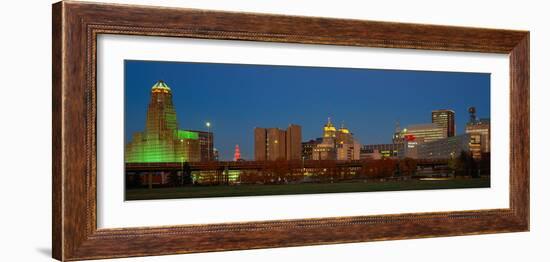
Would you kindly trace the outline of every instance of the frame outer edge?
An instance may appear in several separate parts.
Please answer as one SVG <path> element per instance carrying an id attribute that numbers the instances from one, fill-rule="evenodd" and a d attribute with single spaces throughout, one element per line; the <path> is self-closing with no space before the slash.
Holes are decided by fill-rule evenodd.
<path id="1" fill-rule="evenodd" d="M 510 71 L 511 77 L 510 81 L 511 89 L 510 97 L 511 105 L 511 130 L 510 139 L 512 147 L 510 152 L 511 156 L 511 198 L 511 206 L 525 231 L 530 231 L 530 164 L 530 80 L 530 32 L 525 32 L 524 38 L 518 42 L 510 54 Z"/>
<path id="2" fill-rule="evenodd" d="M 63 209 L 62 172 L 62 94 L 63 62 L 63 2 L 52 3 L 52 258 L 59 260 L 63 260 L 64 255 L 63 248 L 64 244 L 63 231 Z"/>
<path id="3" fill-rule="evenodd" d="M 252 242 L 257 235 L 235 231 L 228 236 L 223 232 L 180 237 L 170 233 L 171 227 L 157 233 L 166 240 L 160 247 L 156 241 L 153 247 L 143 248 L 135 248 L 142 240 L 154 241 L 159 237 L 154 235 L 131 234 L 120 238 L 113 238 L 116 234 L 109 232 L 102 234 L 93 227 L 90 233 L 86 223 L 95 223 L 94 218 L 87 215 L 88 204 L 95 204 L 95 199 L 83 201 L 82 197 L 89 197 L 87 180 L 80 175 L 86 163 L 79 157 L 86 154 L 81 146 L 84 139 L 73 136 L 84 132 L 84 121 L 78 118 L 80 113 L 89 118 L 89 113 L 83 104 L 87 102 L 86 75 L 85 51 L 87 47 L 84 35 L 89 22 L 99 21 L 116 22 L 109 19 L 119 19 L 107 8 L 115 5 L 100 5 L 89 3 L 68 1 L 56 3 L 52 7 L 52 136 L 52 151 L 53 155 L 52 170 L 52 256 L 59 260 L 91 259 L 198 252 L 277 247 L 369 241 L 488 233 L 525 231 L 529 229 L 529 68 L 529 33 L 525 31 L 523 35 L 510 31 L 482 31 L 475 29 L 481 33 L 512 38 L 514 45 L 505 45 L 506 49 L 491 50 L 474 45 L 464 47 L 466 51 L 485 52 L 507 52 L 510 56 L 511 114 L 516 117 L 511 119 L 511 142 L 517 144 L 511 151 L 511 169 L 514 173 L 510 180 L 511 186 L 510 215 L 498 214 L 493 215 L 507 225 L 491 225 L 489 221 L 475 216 L 468 219 L 476 224 L 458 230 L 440 231 L 447 228 L 434 228 L 430 233 L 414 234 L 399 234 L 391 236 L 377 237 L 363 232 L 352 239 L 347 236 L 343 241 L 327 235 L 324 240 L 312 239 L 289 243 L 284 236 L 280 236 L 280 242 Z M 212 237 L 227 238 L 223 246 L 185 249 L 175 245 L 186 238 L 204 241 L 208 244 L 212 244 Z M 419 49 L 433 50 L 441 48 L 451 50 L 463 50 L 456 46 L 441 46 L 435 41 L 433 46 L 424 46 Z M 395 45 L 391 42 L 380 46 L 397 48 L 407 43 L 396 40 Z M 112 249 L 117 244 L 106 247 L 109 243 L 115 243 L 121 239 L 127 243 Z M 236 244 L 235 239 L 246 240 L 243 236 L 250 238 L 248 242 Z M 354 228 L 376 228 L 373 224 L 369 226 L 354 225 Z M 304 231 L 313 232 L 320 230 L 305 226 Z M 458 40 L 473 38 L 468 34 L 463 34 Z M 375 43 L 366 42 L 360 46 L 379 46 Z M 131 6 L 125 6 L 123 11 L 131 13 Z M 343 22 L 343 20 L 319 19 L 323 21 Z M 131 233 L 135 230 L 125 229 L 123 233 Z M 302 42 L 308 40 L 310 36 L 303 36 Z M 289 226 L 299 225 L 302 221 L 297 221 Z M 493 229 L 481 229 L 484 224 Z M 429 34 L 431 26 L 424 26 Z M 448 217 L 455 223 L 457 217 Z M 325 44 L 331 39 L 318 41 Z M 454 28 L 453 30 L 465 30 L 468 28 Z M 260 41 L 266 41 L 263 36 L 259 36 Z M 145 233 L 155 228 L 143 229 Z M 414 44 L 404 48 L 415 48 Z M 227 13 L 220 12 L 214 14 L 223 15 Z M 344 223 L 340 226 L 351 228 Z M 410 225 L 421 223 L 412 221 Z M 288 229 L 279 231 L 292 232 Z"/>

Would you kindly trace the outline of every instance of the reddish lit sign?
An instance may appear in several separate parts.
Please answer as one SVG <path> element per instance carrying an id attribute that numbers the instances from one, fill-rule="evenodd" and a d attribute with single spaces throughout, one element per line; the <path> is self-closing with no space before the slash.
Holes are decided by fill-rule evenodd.
<path id="1" fill-rule="evenodd" d="M 411 134 L 408 134 L 404 136 L 404 139 L 407 141 L 415 141 L 415 136 Z"/>

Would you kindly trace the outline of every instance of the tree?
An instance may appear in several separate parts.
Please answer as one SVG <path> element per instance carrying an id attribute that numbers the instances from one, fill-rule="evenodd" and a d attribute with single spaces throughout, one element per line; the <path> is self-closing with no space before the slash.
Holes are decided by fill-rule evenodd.
<path id="1" fill-rule="evenodd" d="M 455 179 L 461 169 L 462 167 L 459 158 L 454 158 L 449 159 L 448 164 L 449 169 L 453 174 L 453 176 Z"/>
<path id="2" fill-rule="evenodd" d="M 468 153 L 464 151 L 462 151 L 460 157 L 461 161 L 463 164 L 463 175 L 466 176 L 477 177 L 477 173 L 476 163 L 471 153 Z"/>
<path id="3" fill-rule="evenodd" d="M 490 157 L 490 153 L 483 153 L 479 162 L 479 170 L 480 175 L 484 175 L 489 176 L 490 174 L 490 168 L 491 164 Z"/>
<path id="4" fill-rule="evenodd" d="M 173 187 L 176 187 L 180 185 L 180 180 L 178 175 L 177 172 L 170 172 L 170 174 L 168 176 L 168 184 Z"/>
<path id="5" fill-rule="evenodd" d="M 477 168 L 477 164 L 473 157 L 470 153 L 463 151 L 462 151 L 459 156 L 459 157 L 452 159 L 449 162 L 449 167 L 454 173 L 456 178 L 457 175 L 462 176 L 468 176 L 477 177 L 478 175 Z"/>
<path id="6" fill-rule="evenodd" d="M 138 174 L 130 174 L 132 175 L 127 175 L 126 186 L 129 188 L 134 188 L 141 187 L 142 185 L 141 176 Z"/>
<path id="7" fill-rule="evenodd" d="M 399 170 L 402 175 L 411 176 L 415 174 L 416 172 L 417 166 L 417 162 L 415 159 L 409 158 L 404 158 L 403 160 L 399 161 L 399 167 L 398 165 Z"/>
<path id="8" fill-rule="evenodd" d="M 193 183 L 191 168 L 188 162 L 186 162 L 183 164 L 182 171 L 182 184 L 185 185 L 189 185 Z"/>

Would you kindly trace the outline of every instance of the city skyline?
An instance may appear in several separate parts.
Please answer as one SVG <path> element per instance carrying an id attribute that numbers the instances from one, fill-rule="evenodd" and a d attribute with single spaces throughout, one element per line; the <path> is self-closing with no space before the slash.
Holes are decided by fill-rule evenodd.
<path id="1" fill-rule="evenodd" d="M 402 128 L 410 124 L 431 123 L 431 111 L 439 109 L 453 109 L 456 113 L 456 134 L 463 134 L 468 118 L 467 107 L 476 106 L 479 117 L 490 117 L 490 75 L 481 73 L 466 73 L 310 67 L 164 62 L 126 60 L 125 65 L 125 139 L 127 144 L 133 133 L 143 130 L 150 88 L 158 80 L 165 80 L 172 89 L 179 128 L 207 131 L 206 122 L 212 123 L 211 130 L 215 135 L 214 146 L 219 150 L 220 160 L 232 160 L 236 143 L 240 146 L 242 159 L 254 159 L 254 128 L 263 126 L 276 127 L 284 129 L 293 123 L 302 126 L 302 142 L 322 136 L 322 128 L 328 116 L 332 118 L 338 128 L 343 120 L 361 144 L 390 143 L 397 120 Z"/>

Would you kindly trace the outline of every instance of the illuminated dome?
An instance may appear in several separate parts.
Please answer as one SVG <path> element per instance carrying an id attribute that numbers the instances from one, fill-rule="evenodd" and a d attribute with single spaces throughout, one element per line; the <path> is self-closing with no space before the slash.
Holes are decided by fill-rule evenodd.
<path id="1" fill-rule="evenodd" d="M 347 134 L 350 133 L 349 128 L 348 130 L 345 126 L 344 128 L 344 124 L 342 121 L 342 125 L 341 128 L 338 129 L 339 132 Z"/>
<path id="2" fill-rule="evenodd" d="M 326 130 L 328 127 L 328 129 L 336 131 L 334 130 L 336 130 L 334 126 L 331 122 L 330 118 L 329 116 L 327 124 L 324 126 Z"/>
<path id="3" fill-rule="evenodd" d="M 324 137 L 335 137 L 336 133 L 336 129 L 332 123 L 331 122 L 330 118 L 329 116 L 327 124 L 325 125 L 323 129 L 324 129 Z"/>
<path id="4" fill-rule="evenodd" d="M 171 91 L 170 87 L 162 80 L 160 80 L 154 84 L 152 88 L 152 92 L 154 93 L 159 92 L 166 93 L 170 93 Z"/>
<path id="5" fill-rule="evenodd" d="M 337 131 L 344 133 L 347 133 L 345 134 L 350 133 L 349 129 L 345 128 L 341 128 Z"/>

